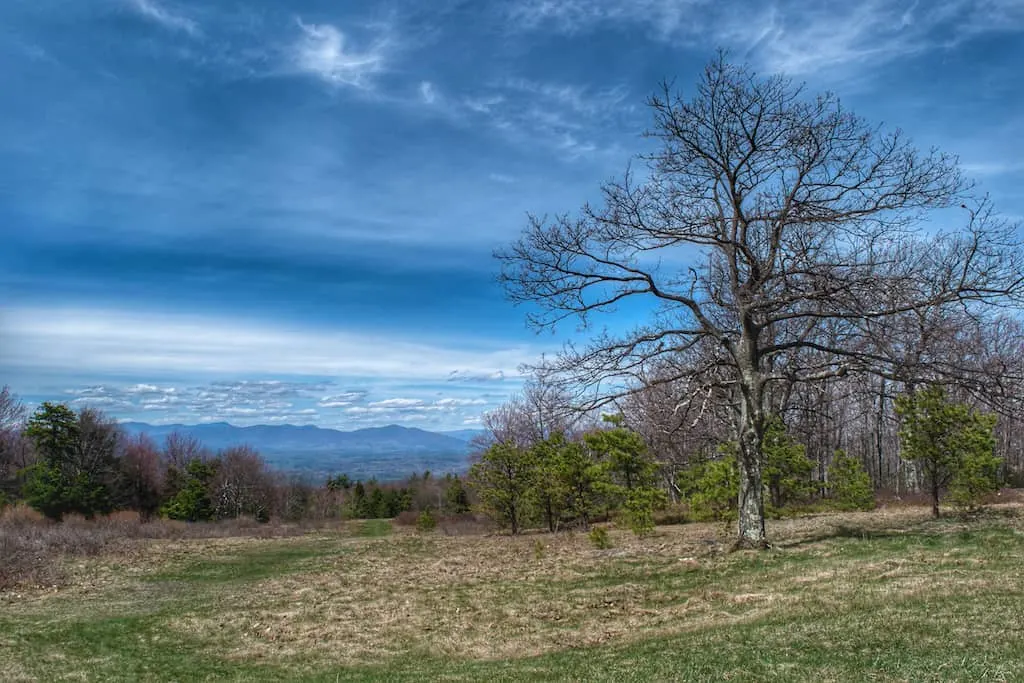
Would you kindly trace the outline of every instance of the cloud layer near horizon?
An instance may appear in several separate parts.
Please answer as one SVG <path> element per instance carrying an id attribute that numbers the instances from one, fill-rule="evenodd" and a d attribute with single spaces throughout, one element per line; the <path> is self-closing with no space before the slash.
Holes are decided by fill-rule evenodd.
<path id="1" fill-rule="evenodd" d="M 241 426 L 260 424 L 311 424 L 324 427 L 349 429 L 386 424 L 404 424 L 438 429 L 471 428 L 480 424 L 479 415 L 464 414 L 466 410 L 481 411 L 495 407 L 498 394 L 462 389 L 457 397 L 428 384 L 408 384 L 400 389 L 369 385 L 366 389 L 348 390 L 334 381 L 311 381 L 249 380 L 245 381 L 215 381 L 204 385 L 136 384 L 132 385 L 100 384 L 65 390 L 62 400 L 75 408 L 97 408 L 109 414 L 120 414 L 122 420 L 136 420 L 158 425 L 203 423 L 224 421 Z M 402 390 L 407 396 L 383 398 L 389 391 Z"/>

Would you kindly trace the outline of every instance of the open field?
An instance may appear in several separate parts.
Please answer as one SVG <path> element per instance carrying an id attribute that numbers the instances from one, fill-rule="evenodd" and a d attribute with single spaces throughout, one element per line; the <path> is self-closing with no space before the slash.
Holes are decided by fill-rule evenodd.
<path id="1" fill-rule="evenodd" d="M 772 523 L 770 533 L 777 546 L 768 552 L 726 553 L 728 535 L 721 525 L 694 524 L 661 527 L 644 540 L 613 529 L 611 550 L 594 550 L 585 534 L 527 535 L 519 538 L 422 534 L 373 521 L 279 538 L 138 539 L 119 551 L 68 561 L 64 586 L 0 591 L 0 677 L 4 680 L 489 680 L 538 679 L 609 680 L 946 680 L 1007 681 L 1024 679 L 1024 508 L 1004 504 L 973 520 L 931 520 L 924 508 L 820 516 Z"/>

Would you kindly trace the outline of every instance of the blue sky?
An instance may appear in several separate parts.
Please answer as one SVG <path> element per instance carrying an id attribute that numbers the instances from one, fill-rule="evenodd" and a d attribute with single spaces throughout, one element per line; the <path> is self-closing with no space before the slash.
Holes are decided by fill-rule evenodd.
<path id="1" fill-rule="evenodd" d="M 523 313 L 503 300 L 490 253 L 519 233 L 527 213 L 573 211 L 644 147 L 645 97 L 666 77 L 686 91 L 717 47 L 762 72 L 786 72 L 814 90 L 835 90 L 858 114 L 905 130 L 921 145 L 952 151 L 1006 216 L 1024 216 L 1024 7 L 1022 0 L 716 2 L 712 0 L 569 0 L 388 2 L 131 0 L 4 0 L 0 13 L 0 379 L 31 403 L 51 399 L 101 407 L 116 417 L 151 421 L 316 424 L 346 429 L 391 423 L 445 430 L 467 427 L 521 386 L 516 367 L 558 349 L 573 327 L 539 336 L 524 328 Z M 618 326 L 632 322 L 627 313 L 598 323 Z"/>

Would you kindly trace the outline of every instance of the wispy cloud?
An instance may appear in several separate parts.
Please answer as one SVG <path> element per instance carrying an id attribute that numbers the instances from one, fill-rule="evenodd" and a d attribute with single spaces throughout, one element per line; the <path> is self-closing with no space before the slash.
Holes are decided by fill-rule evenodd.
<path id="1" fill-rule="evenodd" d="M 435 402 L 435 405 L 443 407 L 450 407 L 475 406 L 486 405 L 488 402 L 484 399 L 479 398 L 475 399 L 444 398 Z"/>
<path id="2" fill-rule="evenodd" d="M 959 13 L 962 24 L 961 32 L 966 33 L 979 33 L 1017 31 L 1024 29 L 1024 4 L 1018 0 L 946 0 L 953 6 L 964 6 Z"/>
<path id="3" fill-rule="evenodd" d="M 368 404 L 368 408 L 404 408 L 421 407 L 425 405 L 424 401 L 420 399 L 404 398 L 393 398 L 384 400 L 372 402 Z"/>
<path id="4" fill-rule="evenodd" d="M 392 101 L 399 104 L 420 106 L 458 126 L 489 130 L 517 145 L 541 146 L 554 152 L 564 159 L 575 160 L 617 148 L 609 141 L 617 132 L 615 128 L 622 118 L 637 111 L 636 103 L 630 100 L 630 90 L 624 86 L 598 87 L 515 78 L 498 78 L 477 87 L 464 87 L 463 91 L 449 90 L 432 81 L 420 81 L 412 98 L 391 97 Z M 489 179 L 507 183 L 511 177 L 496 173 Z"/>
<path id="5" fill-rule="evenodd" d="M 962 163 L 961 168 L 963 171 L 971 175 L 982 176 L 998 176 L 1012 174 L 1024 173 L 1024 161 L 1014 160 L 993 160 L 989 161 L 981 161 Z"/>
<path id="6" fill-rule="evenodd" d="M 200 33 L 199 24 L 194 20 L 177 11 L 169 9 L 155 0 L 127 0 L 128 6 L 139 15 L 172 31 L 180 31 L 197 37 Z"/>
<path id="7" fill-rule="evenodd" d="M 590 88 L 584 86 L 513 78 L 495 83 L 485 90 L 462 98 L 459 102 L 461 112 L 473 120 L 482 121 L 504 136 L 517 143 L 543 144 L 568 161 L 590 156 L 602 151 L 615 150 L 617 146 L 609 141 L 609 136 L 623 117 L 631 114 L 636 108 L 628 103 L 630 93 L 626 87 Z"/>
<path id="8" fill-rule="evenodd" d="M 353 46 L 348 36 L 332 24 L 307 24 L 299 20 L 298 24 L 301 34 L 291 49 L 291 58 L 294 65 L 300 72 L 311 74 L 330 84 L 366 88 L 370 87 L 371 77 L 382 72 L 385 67 L 385 57 L 388 40 L 380 36 L 369 45 L 362 48 Z"/>
<path id="9" fill-rule="evenodd" d="M 570 34 L 592 30 L 596 26 L 604 24 L 627 25 L 644 25 L 651 29 L 661 38 L 676 36 L 683 31 L 690 32 L 695 30 L 703 5 L 709 4 L 708 0 L 527 0 L 516 4 L 510 9 L 511 19 L 518 25 L 530 28 L 546 27 Z"/>
<path id="10" fill-rule="evenodd" d="M 720 39 L 736 46 L 753 45 L 750 54 L 768 69 L 793 74 L 805 74 L 842 68 L 866 67 L 933 50 L 948 49 L 965 40 L 990 32 L 1024 30 L 1024 5 L 1016 0 L 946 0 L 935 2 L 877 0 L 839 5 L 825 5 L 795 0 L 768 5 L 761 13 L 724 23 L 717 33 Z"/>
<path id="11" fill-rule="evenodd" d="M 471 111 L 481 114 L 491 114 L 505 101 L 505 97 L 498 94 L 486 94 L 488 95 L 467 97 L 463 101 L 463 105 Z"/>
<path id="12" fill-rule="evenodd" d="M 304 328 L 286 328 L 223 318 L 130 312 L 115 310 L 26 308 L 4 311 L 4 368 L 17 369 L 75 370 L 86 366 L 96 372 L 132 372 L 151 377 L 203 372 L 234 376 L 256 373 L 446 380 L 456 373 L 475 376 L 502 376 L 535 356 L 527 348 L 477 341 L 476 348 L 467 348 L 468 340 L 432 343 L 377 334 Z"/>
<path id="13" fill-rule="evenodd" d="M 518 4 L 510 11 L 517 26 L 527 29 L 550 30 L 571 35 L 603 28 L 642 27 L 657 39 L 707 48 L 725 47 L 753 60 L 765 69 L 799 75 L 835 69 L 867 66 L 934 49 L 945 49 L 978 35 L 994 32 L 1020 31 L 1024 26 L 1024 4 L 1017 0 L 938 0 L 929 3 L 918 0 L 869 0 L 853 3 L 822 3 L 811 0 L 779 0 L 764 3 L 748 2 L 714 3 L 707 0 L 533 0 Z"/>
<path id="14" fill-rule="evenodd" d="M 493 407 L 494 403 L 482 398 L 463 399 L 459 398 L 424 399 L 401 397 L 397 397 L 344 408 L 343 412 L 344 418 L 359 424 L 408 423 L 448 427 L 475 423 L 487 406 Z"/>
<path id="15" fill-rule="evenodd" d="M 426 104 L 435 104 L 438 100 L 438 94 L 434 85 L 428 81 L 422 81 L 419 86 L 419 95 Z"/>
<path id="16" fill-rule="evenodd" d="M 130 415 L 157 423 L 213 421 L 231 419 L 249 422 L 270 421 L 304 421 L 318 418 L 317 410 L 298 403 L 309 401 L 312 396 L 324 390 L 327 385 L 323 382 L 245 381 L 221 381 L 199 386 L 160 386 L 153 384 L 139 384 L 128 386 L 102 384 L 66 390 L 64 394 L 75 397 L 68 402 L 75 406 L 97 407 L 113 415 Z"/>
<path id="17" fill-rule="evenodd" d="M 931 28 L 943 15 L 943 8 L 930 5 L 919 10 L 916 3 L 892 2 L 888 0 L 869 0 L 864 2 L 841 5 L 825 5 L 802 2 L 782 2 L 765 5 L 751 13 L 736 15 L 717 24 L 713 34 L 719 41 L 747 54 L 768 70 L 797 75 L 844 67 L 877 63 L 922 51 L 932 44 Z"/>
<path id="18" fill-rule="evenodd" d="M 447 381 L 452 382 L 499 382 L 505 380 L 505 373 L 500 370 L 492 372 L 480 372 L 467 369 L 453 370 L 448 376 Z"/>
<path id="19" fill-rule="evenodd" d="M 629 95 L 629 90 L 621 85 L 597 89 L 592 89 L 581 86 L 562 83 L 542 82 L 519 78 L 505 80 L 503 86 L 509 91 L 522 94 L 532 99 L 536 99 L 549 104 L 554 104 L 564 110 L 580 116 L 599 118 L 604 118 L 620 109 Z"/>
<path id="20" fill-rule="evenodd" d="M 345 392 L 321 397 L 317 403 L 320 408 L 338 408 L 351 406 L 365 399 L 367 391 L 349 391 Z"/>

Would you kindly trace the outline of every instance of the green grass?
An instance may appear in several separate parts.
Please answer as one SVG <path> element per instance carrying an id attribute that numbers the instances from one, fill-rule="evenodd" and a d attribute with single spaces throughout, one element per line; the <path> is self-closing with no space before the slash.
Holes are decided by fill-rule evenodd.
<path id="1" fill-rule="evenodd" d="M 390 520 L 382 519 L 372 519 L 355 523 L 354 530 L 354 535 L 359 537 L 374 538 L 380 538 L 390 535 L 392 531 L 392 524 Z"/>
<path id="2" fill-rule="evenodd" d="M 305 560 L 323 557 L 324 549 L 309 545 L 281 547 L 278 543 L 270 542 L 266 546 L 247 550 L 234 555 L 195 559 L 146 576 L 145 580 L 153 582 L 212 583 L 235 582 L 251 582 L 301 571 Z"/>
<path id="3" fill-rule="evenodd" d="M 991 515 L 969 522 L 852 515 L 774 529 L 776 548 L 767 552 L 699 553 L 713 528 L 698 525 L 664 528 L 643 541 L 615 531 L 613 550 L 593 550 L 585 536 L 466 538 L 391 532 L 391 525 L 366 525 L 340 533 L 305 538 L 150 545 L 151 555 L 132 570 L 130 558 L 105 558 L 83 565 L 73 585 L 63 590 L 0 595 L 0 678 L 7 680 L 183 681 L 204 680 L 471 680 L 1008 681 L 1024 679 L 1024 525 L 1020 517 Z M 542 559 L 534 551 L 539 537 L 545 545 Z"/>

